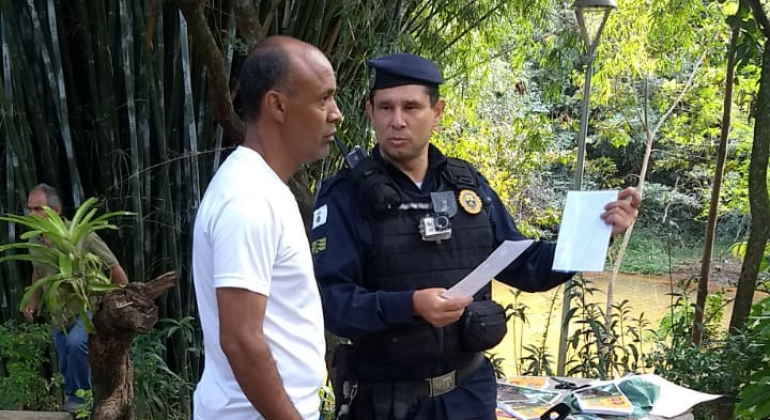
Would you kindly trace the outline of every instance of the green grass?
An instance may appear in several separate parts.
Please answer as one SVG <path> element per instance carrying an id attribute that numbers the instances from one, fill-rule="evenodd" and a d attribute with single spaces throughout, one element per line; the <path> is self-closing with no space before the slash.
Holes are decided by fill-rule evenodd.
<path id="1" fill-rule="evenodd" d="M 663 274 L 668 272 L 670 267 L 673 271 L 684 265 L 700 265 L 703 246 L 703 239 L 690 239 L 672 238 L 643 231 L 633 233 L 621 267 L 621 272 L 639 274 Z M 715 244 L 713 252 L 715 260 L 733 258 L 730 253 L 731 242 L 727 240 L 718 240 Z"/>

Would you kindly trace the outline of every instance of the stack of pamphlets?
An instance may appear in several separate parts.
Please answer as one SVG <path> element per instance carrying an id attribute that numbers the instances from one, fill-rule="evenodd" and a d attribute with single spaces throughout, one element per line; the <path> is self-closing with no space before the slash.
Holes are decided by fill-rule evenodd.
<path id="1" fill-rule="evenodd" d="M 620 416 L 631 414 L 634 408 L 631 402 L 615 383 L 606 383 L 585 388 L 573 392 L 576 401 L 582 413 L 593 414 Z"/>
<path id="2" fill-rule="evenodd" d="M 562 392 L 531 388 L 507 383 L 498 383 L 497 403 L 498 415 L 498 419 L 515 418 L 521 420 L 537 420 L 543 414 L 560 401 L 563 395 Z"/>

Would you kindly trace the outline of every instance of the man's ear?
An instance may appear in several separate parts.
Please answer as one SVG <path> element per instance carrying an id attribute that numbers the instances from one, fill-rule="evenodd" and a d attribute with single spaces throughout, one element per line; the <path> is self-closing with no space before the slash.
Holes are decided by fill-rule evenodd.
<path id="1" fill-rule="evenodd" d="M 272 90 L 266 93 L 263 99 L 262 106 L 262 113 L 267 116 L 269 116 L 276 121 L 283 122 L 285 121 L 287 108 L 286 103 L 286 98 L 282 93 Z"/>
<path id="2" fill-rule="evenodd" d="M 370 120 L 372 120 L 372 112 L 373 108 L 372 104 L 370 100 L 366 100 L 365 107 L 366 113 Z"/>

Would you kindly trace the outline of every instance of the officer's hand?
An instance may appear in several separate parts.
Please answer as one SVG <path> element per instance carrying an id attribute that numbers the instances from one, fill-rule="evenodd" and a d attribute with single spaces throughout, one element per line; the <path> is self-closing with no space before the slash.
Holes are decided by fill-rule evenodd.
<path id="1" fill-rule="evenodd" d="M 467 306 L 473 301 L 472 297 L 458 298 L 445 298 L 440 295 L 447 290 L 442 288 L 429 288 L 415 291 L 412 301 L 413 313 L 420 316 L 433 326 L 439 328 L 450 324 L 458 320 Z"/>
<path id="2" fill-rule="evenodd" d="M 638 208 L 642 201 L 640 193 L 632 187 L 623 190 L 618 193 L 618 200 L 610 203 L 605 206 L 605 212 L 600 216 L 605 222 L 612 225 L 612 235 L 614 235 L 625 232 L 633 223 L 637 216 L 638 212 Z"/>

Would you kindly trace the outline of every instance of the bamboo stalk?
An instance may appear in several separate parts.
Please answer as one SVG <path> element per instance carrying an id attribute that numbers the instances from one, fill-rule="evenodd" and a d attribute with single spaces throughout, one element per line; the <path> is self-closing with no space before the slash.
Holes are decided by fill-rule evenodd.
<path id="1" fill-rule="evenodd" d="M 145 216 L 136 220 L 142 223 L 144 232 L 152 231 L 150 216 L 152 212 L 152 172 L 146 169 L 152 165 L 151 130 L 151 121 L 150 106 L 148 100 L 148 91 L 153 82 L 147 75 L 149 66 L 144 64 L 153 60 L 147 43 L 139 43 L 138 48 L 134 48 L 135 52 L 138 57 L 138 64 L 134 66 L 138 74 L 138 92 L 139 101 L 137 105 L 137 120 L 138 138 L 141 142 L 141 155 L 133 158 L 140 158 L 139 166 L 143 169 L 139 171 L 141 179 L 140 186 L 142 192 L 141 203 Z M 133 24 L 137 33 L 137 38 L 144 41 L 147 37 L 143 10 L 141 1 L 133 0 L 134 12 Z M 146 234 L 141 237 L 142 241 L 143 260 L 145 275 L 140 278 L 149 278 L 153 274 L 147 270 L 146 256 L 153 255 L 152 244 L 152 235 Z"/>
<path id="2" fill-rule="evenodd" d="M 185 133 L 187 137 L 190 156 L 189 165 L 186 171 L 189 176 L 190 181 L 188 184 L 190 188 L 189 207 L 193 212 L 189 214 L 190 219 L 193 220 L 200 202 L 200 186 L 198 158 L 198 140 L 194 114 L 193 93 L 191 83 L 189 47 L 187 36 L 187 25 L 185 19 L 180 10 L 179 15 L 180 49 L 181 53 L 182 77 L 184 89 L 184 121 Z"/>
<path id="3" fill-rule="evenodd" d="M 221 125 L 217 124 L 214 136 L 214 148 L 215 154 L 213 158 L 213 165 L 212 176 L 217 170 L 221 162 L 221 154 L 223 137 L 224 131 Z M 233 42 L 227 42 L 225 49 L 225 74 L 230 75 L 232 71 L 232 65 L 234 49 L 232 43 Z M 228 39 L 234 39 L 236 32 L 235 18 L 231 15 L 228 20 Z"/>
<path id="4" fill-rule="evenodd" d="M 5 19 L 5 39 L 13 66 L 11 71 L 15 91 L 13 102 L 16 104 L 13 115 L 17 116 L 18 126 L 17 134 L 22 137 L 9 139 L 18 141 L 15 145 L 15 151 L 24 169 L 29 171 L 26 185 L 34 185 L 37 181 L 36 173 L 42 173 L 41 178 L 50 180 L 54 177 L 53 156 L 57 150 L 56 144 L 50 142 L 50 136 L 43 124 L 30 124 L 29 121 L 48 121 L 43 108 L 44 101 L 39 93 L 41 88 L 40 84 L 35 83 L 36 79 L 27 76 L 35 73 L 27 55 L 22 47 L 23 32 L 20 18 Z M 11 2 L 0 2 L 0 8 L 4 16 L 16 16 L 17 12 L 12 6 Z M 33 146 L 32 138 L 37 140 L 34 145 L 41 164 L 38 166 L 32 152 Z M 22 192 L 25 196 L 24 201 L 26 201 L 26 192 Z M 25 7 L 18 3 L 17 7 Z"/>
<path id="5" fill-rule="evenodd" d="M 185 171 L 189 175 L 187 208 L 188 222 L 187 226 L 191 226 L 197 212 L 201 199 L 198 157 L 198 139 L 195 121 L 192 86 L 191 81 L 189 47 L 187 36 L 187 26 L 185 18 L 180 10 L 179 15 L 179 31 L 180 57 L 183 83 L 185 95 L 184 100 L 184 123 L 190 157 L 186 160 Z M 194 296 L 193 286 L 192 271 L 188 270 L 185 283 L 186 294 L 190 300 L 187 304 L 191 306 L 192 296 Z M 182 289 L 178 287 L 174 290 L 173 297 L 177 307 L 181 307 L 182 299 L 181 293 Z M 192 255 L 192 241 L 188 241 L 183 254 Z"/>
<path id="6" fill-rule="evenodd" d="M 141 164 L 142 160 L 138 142 L 134 77 L 133 49 L 134 45 L 133 30 L 133 12 L 128 6 L 125 0 L 119 0 L 119 12 L 121 24 L 121 58 L 127 108 L 128 128 L 131 154 L 130 158 L 131 166 L 130 186 L 133 211 L 137 214 L 135 225 L 135 233 L 133 237 L 133 247 L 135 251 L 133 255 L 133 278 L 148 278 L 145 270 L 144 247 L 145 232 L 144 227 L 144 214 L 142 202 L 143 192 L 141 182 Z"/>
<path id="7" fill-rule="evenodd" d="M 60 134 L 64 147 L 68 165 L 70 180 L 70 185 L 75 206 L 79 206 L 83 200 L 83 191 L 73 145 L 69 122 L 69 115 L 60 54 L 58 47 L 58 33 L 56 23 L 56 14 L 53 0 L 48 0 L 48 5 L 50 40 L 50 51 L 43 37 L 42 23 L 35 5 L 34 0 L 27 0 L 34 30 L 34 38 L 39 50 L 45 70 L 46 78 L 60 126 Z"/>

